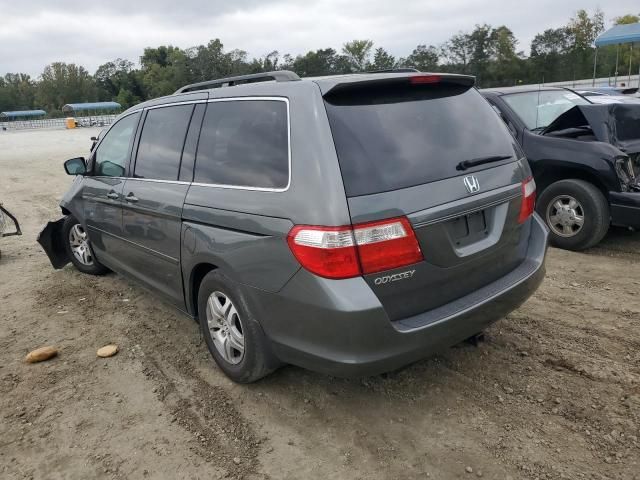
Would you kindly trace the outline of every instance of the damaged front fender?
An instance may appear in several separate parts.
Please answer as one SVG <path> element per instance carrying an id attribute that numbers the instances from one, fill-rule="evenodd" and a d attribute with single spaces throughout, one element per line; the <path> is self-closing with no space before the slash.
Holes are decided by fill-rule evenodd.
<path id="1" fill-rule="evenodd" d="M 39 234 L 37 240 L 44 250 L 48 257 L 52 265 L 56 269 L 60 269 L 70 262 L 63 241 L 63 236 L 62 231 L 64 222 L 67 217 L 65 217 L 53 222 L 49 221 Z"/>

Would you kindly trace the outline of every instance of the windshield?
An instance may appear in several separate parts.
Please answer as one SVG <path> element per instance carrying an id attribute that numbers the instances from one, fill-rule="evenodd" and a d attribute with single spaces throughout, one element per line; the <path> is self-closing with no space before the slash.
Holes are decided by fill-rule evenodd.
<path id="1" fill-rule="evenodd" d="M 509 106 L 521 119 L 529 130 L 533 130 L 546 128 L 550 124 L 559 116 L 576 105 L 587 105 L 591 102 L 572 92 L 564 90 L 547 90 L 545 91 L 537 91 L 504 95 L 502 98 Z"/>
<path id="2" fill-rule="evenodd" d="M 354 91 L 330 96 L 326 100 L 327 113 L 332 131 L 347 195 L 350 197 L 400 189 L 460 175 L 456 167 L 461 162 L 485 157 L 504 156 L 506 161 L 520 157 L 518 148 L 502 122 L 483 98 L 475 89 L 457 85 L 435 85 L 388 88 L 382 87 L 360 88 Z"/>

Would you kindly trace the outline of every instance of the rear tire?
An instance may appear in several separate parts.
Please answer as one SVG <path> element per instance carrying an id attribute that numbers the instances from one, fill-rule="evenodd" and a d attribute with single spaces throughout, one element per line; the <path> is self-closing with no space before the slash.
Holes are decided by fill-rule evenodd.
<path id="1" fill-rule="evenodd" d="M 103 275 L 109 272 L 109 269 L 99 263 L 92 251 L 88 235 L 81 223 L 73 216 L 70 215 L 65 218 L 62 229 L 63 242 L 68 257 L 74 266 L 83 273 L 94 275 Z"/>
<path id="2" fill-rule="evenodd" d="M 550 243 L 559 248 L 576 251 L 580 251 L 591 247 L 599 243 L 609 230 L 610 220 L 609 206 L 607 200 L 600 190 L 591 183 L 577 179 L 568 179 L 555 182 L 543 190 L 538 199 L 536 210 L 550 229 Z"/>
<path id="3" fill-rule="evenodd" d="M 271 351 L 269 343 L 256 319 L 250 314 L 247 304 L 236 283 L 217 270 L 213 270 L 203 278 L 198 293 L 198 314 L 201 330 L 210 353 L 218 366 L 230 379 L 238 383 L 249 383 L 254 382 L 267 375 L 277 368 L 280 363 Z"/>

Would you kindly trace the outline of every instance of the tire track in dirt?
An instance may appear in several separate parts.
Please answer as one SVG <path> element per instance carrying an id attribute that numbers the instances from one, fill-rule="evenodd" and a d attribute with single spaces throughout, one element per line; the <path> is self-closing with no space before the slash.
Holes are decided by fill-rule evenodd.
<path id="1" fill-rule="evenodd" d="M 126 334 L 134 356 L 143 366 L 142 373 L 155 386 L 151 389 L 168 410 L 173 421 L 192 436 L 194 440 L 188 448 L 204 461 L 213 463 L 216 467 L 225 471 L 225 476 L 232 478 L 267 478 L 257 475 L 260 443 L 251 424 L 243 416 L 235 406 L 232 398 L 223 387 L 210 384 L 198 375 L 192 360 L 194 353 L 193 345 L 188 344 L 188 335 L 178 331 L 180 325 L 173 325 L 170 332 L 160 330 L 157 324 L 151 325 L 143 318 L 158 319 L 166 316 L 166 309 L 145 305 L 141 308 L 131 303 L 131 298 L 125 304 L 122 292 L 105 286 L 104 279 L 88 277 L 68 268 L 67 280 L 56 288 L 56 296 L 50 296 L 51 285 L 42 285 L 36 292 L 37 303 L 56 308 L 62 299 L 76 296 L 79 289 L 88 291 L 86 298 L 75 307 L 76 313 L 97 325 L 106 321 L 104 313 L 126 316 L 129 320 Z M 147 293 L 133 287 L 134 293 L 139 297 L 147 297 Z M 167 334 L 171 335 L 178 344 L 166 341 Z M 115 462 L 111 461 L 107 466 L 110 470 L 115 469 Z M 207 350 L 203 341 L 196 350 Z M 141 298 L 144 304 L 152 303 L 148 299 Z M 117 282 L 127 282 L 121 278 L 117 278 Z M 115 309 L 108 307 L 120 303 Z M 72 352 L 67 348 L 67 354 Z"/>

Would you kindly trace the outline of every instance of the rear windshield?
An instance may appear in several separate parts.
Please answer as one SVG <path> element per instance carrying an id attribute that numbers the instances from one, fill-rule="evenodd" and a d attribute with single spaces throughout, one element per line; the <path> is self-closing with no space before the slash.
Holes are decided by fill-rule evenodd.
<path id="1" fill-rule="evenodd" d="M 461 175 L 455 166 L 461 161 L 496 155 L 517 155 L 518 149 L 502 121 L 476 89 L 455 85 L 440 84 L 389 88 L 359 88 L 324 98 L 342 173 L 347 196 L 359 196 L 404 188 Z M 489 167 L 485 165 L 469 171 Z"/>

